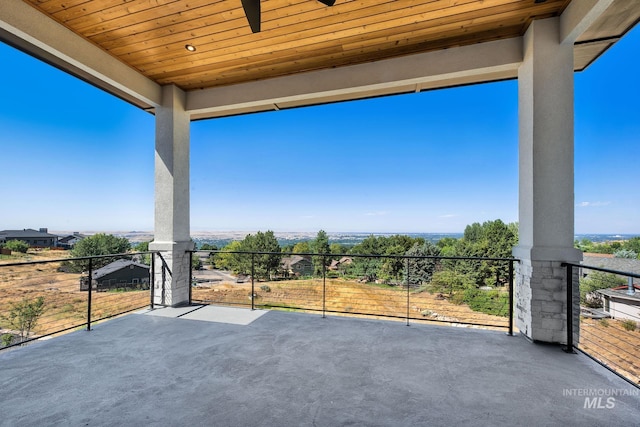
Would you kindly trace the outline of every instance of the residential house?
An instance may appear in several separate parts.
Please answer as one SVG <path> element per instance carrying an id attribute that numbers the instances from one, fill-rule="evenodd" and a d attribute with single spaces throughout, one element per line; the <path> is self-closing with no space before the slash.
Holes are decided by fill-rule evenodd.
<path id="1" fill-rule="evenodd" d="M 41 228 L 38 230 L 31 229 L 15 230 L 4 230 L 0 231 L 0 243 L 4 243 L 13 240 L 18 240 L 23 241 L 32 247 L 56 247 L 58 242 L 58 236 L 53 234 L 48 233 L 48 228 Z"/>
<path id="2" fill-rule="evenodd" d="M 602 302 L 603 311 L 615 319 L 631 319 L 635 321 L 640 321 L 640 295 L 639 280 L 634 278 L 631 289 L 628 285 L 607 289 L 602 289 L 596 291 Z M 586 266 L 633 273 L 640 274 L 640 260 L 636 259 L 622 258 L 617 258 L 610 254 L 585 253 L 582 264 Z M 581 267 L 580 278 L 586 278 L 596 270 Z M 633 295 L 629 290 L 634 290 Z"/>
<path id="3" fill-rule="evenodd" d="M 150 266 L 130 260 L 120 259 L 92 272 L 92 287 L 98 291 L 116 288 L 137 288 L 148 289 L 149 283 L 149 274 Z M 87 277 L 80 278 L 80 290 L 88 290 Z"/>
<path id="4" fill-rule="evenodd" d="M 285 277 L 294 276 L 305 276 L 312 275 L 314 270 L 312 261 L 305 257 L 298 255 L 292 255 L 294 256 L 286 257 L 282 258 L 281 263 L 281 269 L 283 270 Z"/>
<path id="5" fill-rule="evenodd" d="M 58 239 L 58 246 L 67 249 L 71 249 L 78 242 L 83 239 L 88 237 L 78 232 L 73 232 L 72 234 L 64 235 L 60 235 Z"/>
<path id="6" fill-rule="evenodd" d="M 640 286 L 636 285 L 631 288 L 627 285 L 609 289 L 597 290 L 598 294 L 602 297 L 603 311 L 615 319 L 629 319 L 640 323 Z"/>
<path id="7" fill-rule="evenodd" d="M 342 267 L 348 265 L 350 265 L 353 261 L 354 260 L 350 257 L 343 256 L 340 260 L 332 260 L 332 261 L 329 267 L 329 270 L 339 270 L 341 266 Z"/>

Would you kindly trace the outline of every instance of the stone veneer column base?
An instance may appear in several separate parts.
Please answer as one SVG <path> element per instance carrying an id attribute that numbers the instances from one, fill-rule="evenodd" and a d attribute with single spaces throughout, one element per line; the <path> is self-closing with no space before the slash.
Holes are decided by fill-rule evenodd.
<path id="1" fill-rule="evenodd" d="M 191 285 L 189 258 L 188 250 L 193 250 L 194 246 L 193 242 L 189 241 L 187 242 L 151 242 L 149 245 L 149 250 L 160 251 L 159 255 L 154 256 L 154 276 L 153 280 L 154 292 L 154 304 L 169 306 L 173 307 L 189 304 L 189 289 Z"/>
<path id="2" fill-rule="evenodd" d="M 560 261 L 552 261 L 523 259 L 516 267 L 515 309 L 516 325 L 520 332 L 533 341 L 567 344 L 567 323 L 566 278 L 567 270 Z M 579 302 L 578 269 L 574 268 L 572 273 L 573 287 L 573 333 L 575 346 L 579 341 L 579 319 L 580 309 Z"/>

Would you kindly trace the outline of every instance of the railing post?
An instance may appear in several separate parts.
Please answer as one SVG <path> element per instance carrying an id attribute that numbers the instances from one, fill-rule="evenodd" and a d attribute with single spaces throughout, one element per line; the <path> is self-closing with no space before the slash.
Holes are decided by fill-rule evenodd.
<path id="1" fill-rule="evenodd" d="M 566 298 L 567 324 L 566 322 L 567 336 L 567 345 L 564 351 L 568 353 L 574 353 L 573 334 L 573 266 L 567 262 L 566 267 L 566 292 L 567 290 Z"/>
<path id="2" fill-rule="evenodd" d="M 192 264 L 193 258 L 193 252 L 189 250 L 189 280 L 188 284 L 189 288 L 188 293 L 188 305 L 191 305 L 192 301 L 192 288 L 193 282 L 192 284 L 193 276 L 193 262 Z"/>
<path id="3" fill-rule="evenodd" d="M 326 311 L 326 257 L 327 256 L 323 255 L 322 263 L 323 267 L 323 291 L 322 302 L 323 306 L 322 313 L 322 318 L 326 317 L 325 313 Z"/>
<path id="4" fill-rule="evenodd" d="M 514 282 L 514 272 L 513 263 L 516 262 L 512 260 L 508 262 L 509 286 L 509 296 L 508 294 L 509 301 L 508 305 L 509 313 L 509 324 L 508 335 L 513 337 L 513 306 L 514 292 L 513 288 Z"/>
<path id="5" fill-rule="evenodd" d="M 255 255 L 253 252 L 251 255 L 251 306 L 251 310 L 255 310 L 255 305 L 254 301 L 255 295 L 254 286 L 255 266 Z"/>
<path id="6" fill-rule="evenodd" d="M 166 266 L 163 258 L 161 257 L 162 262 L 161 279 L 162 288 L 161 289 L 161 303 L 164 305 L 166 302 L 166 289 L 165 291 L 166 285 Z"/>
<path id="7" fill-rule="evenodd" d="M 406 326 L 409 326 L 410 318 L 410 294 L 409 277 L 410 269 L 409 262 L 409 258 L 406 258 L 406 276 L 407 298 L 407 311 L 406 316 L 407 322 Z"/>
<path id="8" fill-rule="evenodd" d="M 153 310 L 154 308 L 154 301 L 155 279 L 155 255 L 156 255 L 153 251 L 150 258 L 151 260 L 151 275 L 149 283 L 150 283 L 150 309 Z"/>
<path id="9" fill-rule="evenodd" d="M 91 317 L 92 295 L 92 258 L 89 258 L 88 277 L 88 288 L 87 311 L 87 326 L 86 330 L 89 331 L 91 330 Z"/>

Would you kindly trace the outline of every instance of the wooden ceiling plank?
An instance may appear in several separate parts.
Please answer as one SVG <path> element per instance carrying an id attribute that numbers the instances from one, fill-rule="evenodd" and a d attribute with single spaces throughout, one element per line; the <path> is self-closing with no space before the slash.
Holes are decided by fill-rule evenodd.
<path id="1" fill-rule="evenodd" d="M 418 26 L 425 25 L 436 26 L 448 18 L 438 13 L 434 16 L 428 15 L 422 15 L 424 21 L 416 24 L 416 17 L 412 16 L 407 17 L 400 13 L 392 15 L 390 20 L 381 23 L 377 22 L 377 17 L 361 20 L 358 26 L 343 29 L 340 24 L 317 27 L 306 29 L 302 23 L 299 27 L 290 28 L 291 33 L 279 30 L 277 37 L 253 39 L 253 43 L 246 43 L 238 38 L 230 39 L 226 43 L 218 40 L 206 43 L 198 39 L 191 40 L 202 51 L 209 49 L 217 55 L 231 51 L 238 52 L 242 51 L 249 55 L 254 55 L 259 48 L 272 50 L 276 47 L 282 45 L 287 46 L 292 44 L 313 43 L 320 41 L 328 42 L 350 36 L 355 32 L 364 34 L 386 28 L 396 28 L 411 24 Z M 166 50 L 159 47 L 142 51 L 140 57 L 141 63 L 134 58 L 126 59 L 134 66 L 142 66 L 150 60 L 162 60 L 171 56 L 171 51 L 180 54 L 182 49 L 182 45 L 174 45 L 174 50 Z M 483 9 L 484 15 L 491 15 L 501 13 L 503 8 L 514 9 L 513 5 L 503 5 L 501 0 L 493 0 L 493 4 L 497 4 L 496 8 Z M 460 14 L 458 9 L 451 9 L 452 15 L 462 19 L 466 18 L 470 20 L 478 17 L 477 12 L 467 11 Z M 165 56 L 157 56 L 161 51 Z M 513 13 L 518 13 L 516 8 Z M 245 38 L 251 40 L 250 36 Z"/>
<path id="2" fill-rule="evenodd" d="M 212 40 L 220 41 L 227 39 L 237 39 L 237 33 L 221 35 L 225 30 L 241 28 L 244 36 L 250 35 L 247 30 L 247 23 L 241 8 L 237 10 L 241 11 L 239 18 L 234 23 L 235 25 L 228 24 L 226 27 L 214 28 L 215 23 L 211 23 L 211 18 L 207 16 L 173 25 L 171 27 L 163 26 L 155 26 L 151 27 L 144 25 L 148 29 L 144 30 L 139 25 L 132 29 L 135 33 L 128 37 L 112 38 L 112 40 L 104 40 L 97 38 L 91 38 L 96 42 L 111 50 L 115 54 L 121 54 L 128 46 L 140 43 L 140 38 L 142 38 L 147 42 L 157 39 L 157 44 L 170 44 L 180 40 L 186 34 L 198 34 L 198 37 L 204 37 L 208 35 L 214 36 Z M 259 35 L 260 39 L 265 39 L 270 35 L 264 32 Z M 388 11 L 392 4 L 388 2 L 382 11 Z M 375 10 L 371 6 L 366 10 Z M 305 0 L 304 5 L 310 2 Z M 382 6 L 376 5 L 376 9 Z M 474 0 L 462 0 L 465 1 L 476 1 Z M 414 0 L 415 3 L 420 0 Z"/>
<path id="3" fill-rule="evenodd" d="M 446 25 L 447 28 L 454 28 L 458 27 L 463 31 L 475 22 L 485 22 L 507 20 L 518 17 L 529 16 L 529 9 L 521 10 L 513 10 L 507 5 L 484 10 L 485 16 L 479 16 L 475 13 L 469 15 L 465 14 L 457 14 L 457 19 L 467 17 L 467 21 L 458 21 L 445 24 L 447 18 L 442 17 L 427 21 L 418 25 L 413 24 L 416 28 L 427 27 L 425 36 L 432 35 L 433 28 Z M 238 51 L 236 46 L 230 46 L 226 49 L 218 45 L 212 46 L 215 50 L 215 57 L 222 61 L 229 55 L 237 55 L 254 56 L 266 51 L 273 53 L 295 46 L 299 46 L 301 42 L 284 38 L 283 42 L 270 45 L 263 43 L 256 43 L 251 45 L 251 50 Z M 146 73 L 152 72 L 154 70 L 180 63 L 183 59 L 171 58 L 173 51 L 167 51 L 163 53 L 157 52 L 145 52 L 145 55 L 140 57 L 138 62 L 134 57 L 126 60 Z M 371 37 L 371 34 L 377 31 L 384 31 L 393 28 L 393 32 L 413 21 L 406 21 L 401 18 L 389 25 L 385 23 L 379 24 L 374 23 L 367 26 L 367 37 Z M 319 29 L 312 29 L 302 33 L 308 36 L 304 38 L 304 42 L 311 44 L 329 42 L 327 35 Z M 358 34 L 365 34 L 362 27 L 333 31 L 331 39 L 340 40 Z M 155 64 L 153 68 L 149 69 L 148 64 Z M 202 50 L 207 46 L 201 46 Z M 153 61 L 148 60 L 153 57 Z M 536 10 L 541 11 L 538 7 Z"/>
<path id="4" fill-rule="evenodd" d="M 178 14 L 185 11 L 185 3 L 181 0 L 133 0 L 132 4 L 127 3 L 126 7 L 120 6 L 110 8 L 99 13 L 94 13 L 82 16 L 65 22 L 66 25 L 87 37 L 119 27 L 126 27 L 136 22 L 145 22 L 161 16 L 169 16 L 173 14 Z"/>
<path id="5" fill-rule="evenodd" d="M 80 19 L 85 16 L 108 13 L 115 8 L 128 8 L 128 4 L 123 0 L 102 0 L 100 1 L 92 1 L 88 2 L 82 1 L 76 4 L 69 4 L 69 2 L 65 2 L 65 7 L 58 11 L 49 13 L 59 22 L 66 24 L 75 19 Z M 131 3 L 135 0 L 126 0 Z"/>
<path id="6" fill-rule="evenodd" d="M 247 68 L 249 70 L 257 71 L 260 66 L 270 66 L 281 62 L 285 66 L 294 65 L 301 68 L 318 68 L 318 61 L 323 62 L 329 57 L 316 55 L 311 56 L 307 54 L 317 51 L 323 52 L 321 47 L 309 46 L 303 50 L 299 49 L 281 53 L 281 55 L 275 56 L 266 53 L 260 56 L 251 57 L 250 63 L 248 58 L 237 58 L 224 62 L 219 62 L 212 66 L 208 64 L 202 64 L 187 70 L 178 69 L 172 72 L 150 76 L 155 79 L 177 77 L 191 74 L 197 77 L 202 73 L 213 73 L 220 74 L 237 69 Z M 442 33 L 439 38 L 446 41 L 435 40 L 414 48 L 404 49 L 401 54 L 412 53 L 436 49 L 432 46 L 437 47 L 449 42 L 458 36 L 460 45 L 475 42 L 475 32 L 484 33 L 484 39 L 495 39 L 510 36 L 521 31 L 522 25 L 519 20 L 514 22 L 505 22 L 505 31 L 495 31 L 491 23 L 477 25 L 473 32 L 461 37 L 455 29 L 447 33 Z M 349 50 L 327 50 L 336 58 L 338 53 L 342 57 L 356 57 L 364 52 L 375 52 L 379 55 L 380 51 L 391 48 L 398 49 L 400 45 L 416 46 L 412 38 L 424 39 L 421 34 L 409 31 L 403 34 L 404 43 L 401 44 L 387 38 L 380 38 L 376 44 Z M 312 63 L 317 63 L 313 66 L 301 65 Z M 492 30 L 496 34 L 490 34 Z M 348 63 L 356 63 L 352 61 Z"/>
<path id="7" fill-rule="evenodd" d="M 42 11 L 47 14 L 51 14 L 59 12 L 69 7 L 74 7 L 83 4 L 91 2 L 93 0 L 51 0 L 47 1 L 33 0 L 24 0 L 25 2 Z M 121 2 L 124 0 L 120 0 Z"/>

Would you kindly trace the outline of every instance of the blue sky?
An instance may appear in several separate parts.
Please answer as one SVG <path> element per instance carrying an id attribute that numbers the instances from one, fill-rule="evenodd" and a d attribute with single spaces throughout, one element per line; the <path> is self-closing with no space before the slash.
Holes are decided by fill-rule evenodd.
<path id="1" fill-rule="evenodd" d="M 517 81 L 510 81 L 427 92 L 191 123 L 191 230 L 357 231 L 364 232 L 462 232 L 467 224 L 497 219 L 512 223 L 518 219 Z M 0 229 L 39 228 L 72 231 L 153 230 L 153 201 L 154 117 L 85 83 L 0 43 L 0 79 L 4 82 L 0 102 Z M 636 28 L 584 72 L 575 74 L 575 233 L 640 233 L 640 82 L 640 28 Z"/>

